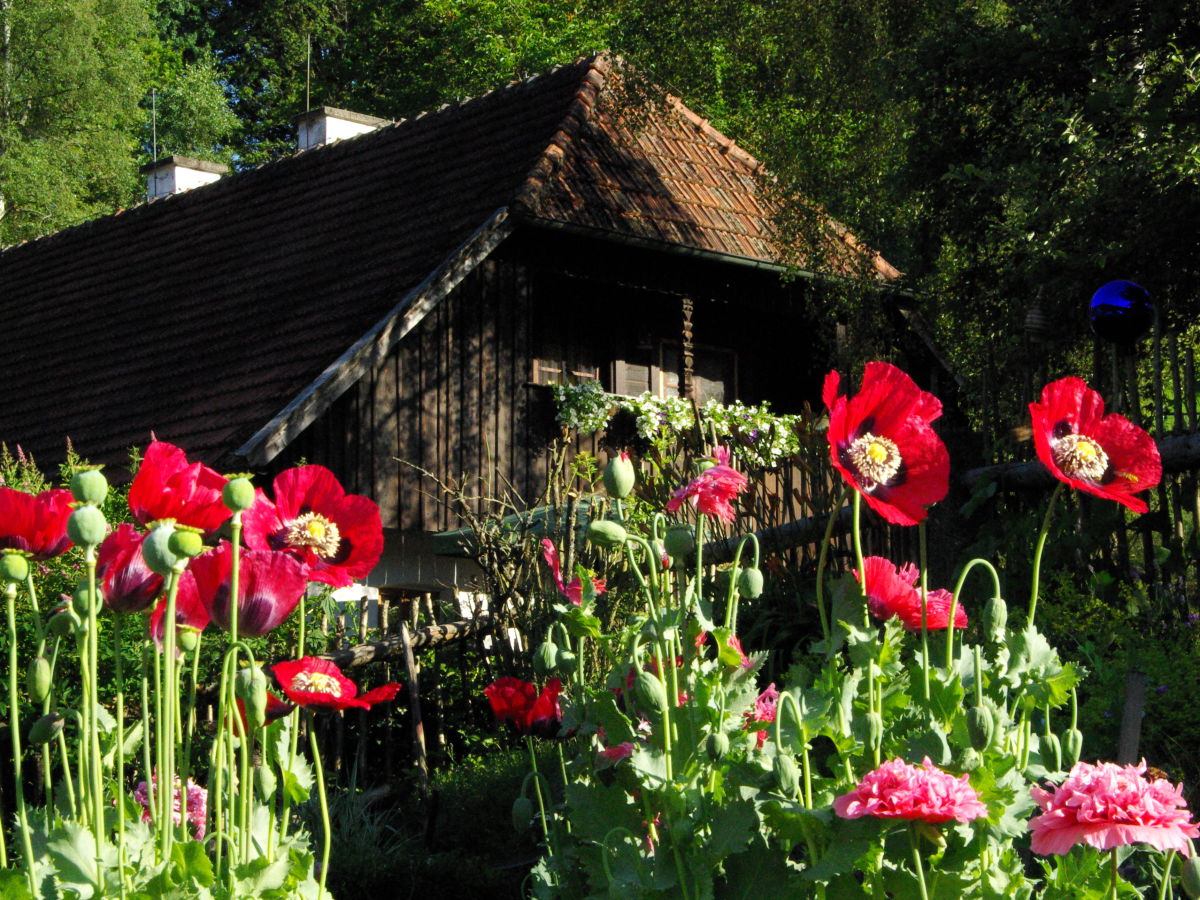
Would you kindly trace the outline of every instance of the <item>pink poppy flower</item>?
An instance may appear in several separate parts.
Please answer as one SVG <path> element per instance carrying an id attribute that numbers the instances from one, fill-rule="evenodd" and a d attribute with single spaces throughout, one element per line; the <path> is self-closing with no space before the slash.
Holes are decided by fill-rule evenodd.
<path id="1" fill-rule="evenodd" d="M 284 470 L 273 481 L 274 503 L 259 489 L 255 504 L 243 514 L 246 544 L 255 549 L 287 552 L 307 565 L 309 578 L 337 588 L 349 586 L 356 579 L 365 578 L 379 561 L 383 550 L 383 534 L 379 508 L 375 502 L 363 496 L 347 494 L 331 471 L 319 465 L 308 465 Z"/>
<path id="2" fill-rule="evenodd" d="M 194 838 L 198 841 L 202 841 L 205 835 L 207 819 L 207 791 L 189 778 L 187 782 L 187 818 L 193 829 Z M 152 822 L 152 816 L 149 801 L 149 792 L 147 782 L 141 781 L 134 791 L 134 798 L 143 807 L 142 822 Z M 182 800 L 180 780 L 177 775 L 175 781 L 172 818 L 175 825 L 179 825 L 182 819 Z M 157 789 L 156 772 L 153 778 Z"/>
<path id="3" fill-rule="evenodd" d="M 687 485 L 675 491 L 666 506 L 666 511 L 674 514 L 685 501 L 689 502 L 702 514 L 718 518 L 728 522 L 734 521 L 736 515 L 730 503 L 747 487 L 747 477 L 729 466 L 729 448 L 719 446 L 714 450 L 713 457 L 715 464 L 702 472 Z"/>
<path id="4" fill-rule="evenodd" d="M 131 514 L 143 525 L 163 519 L 173 519 L 179 524 L 197 528 L 206 533 L 212 533 L 232 514 L 222 500 L 222 491 L 228 479 L 201 463 L 188 464 L 184 451 L 168 442 L 154 441 L 147 449 L 129 490 L 128 503 Z"/>
<path id="5" fill-rule="evenodd" d="M 1052 790 L 1033 787 L 1031 793 L 1041 810 L 1028 824 L 1032 834 L 1031 849 L 1038 854 L 1067 854 L 1075 844 L 1085 844 L 1100 851 L 1134 843 L 1146 843 L 1161 851 L 1175 850 L 1185 856 L 1191 856 L 1190 839 L 1200 835 L 1200 830 L 1192 821 L 1182 794 L 1182 786 L 1175 786 L 1162 779 L 1147 780 L 1143 775 L 1147 767 L 1143 760 L 1138 766 L 1079 762 L 1072 769 L 1063 784 Z"/>
<path id="6" fill-rule="evenodd" d="M 863 564 L 866 575 L 865 588 L 869 610 L 874 617 L 885 621 L 896 615 L 908 631 L 920 631 L 922 619 L 920 590 L 917 585 L 920 573 L 915 566 L 908 564 L 898 568 L 884 557 L 866 557 Z M 953 594 L 945 589 L 927 591 L 925 616 L 927 630 L 945 630 L 948 626 Z M 954 624 L 956 628 L 967 628 L 968 616 L 959 603 L 955 608 Z M 855 577 L 862 582 L 856 570 Z"/>
<path id="7" fill-rule="evenodd" d="M 357 686 L 343 674 L 333 661 L 317 657 L 305 657 L 299 660 L 285 661 L 276 664 L 270 668 L 288 699 L 300 706 L 313 708 L 323 711 L 336 711 L 352 708 L 368 709 L 375 704 L 392 700 L 402 688 L 398 683 L 388 683 L 359 696 Z"/>
<path id="8" fill-rule="evenodd" d="M 241 637 L 257 637 L 272 631 L 291 614 L 306 589 L 307 582 L 303 564 L 287 554 L 247 549 L 240 554 L 238 613 L 238 632 Z M 191 562 L 188 570 L 194 575 L 200 601 L 213 622 L 227 631 L 230 624 L 230 602 L 232 555 L 230 544 L 223 540 L 219 546 L 200 555 Z"/>
<path id="9" fill-rule="evenodd" d="M 1123 504 L 1138 514 L 1148 511 L 1147 503 L 1133 494 L 1153 488 L 1161 480 L 1162 466 L 1157 444 L 1149 434 L 1122 416 L 1112 413 L 1105 415 L 1103 398 L 1078 377 L 1067 377 L 1044 386 L 1040 403 L 1030 403 L 1035 448 L 1039 458 L 1054 477 L 1072 487 Z"/>
<path id="10" fill-rule="evenodd" d="M 72 511 L 72 494 L 66 489 L 54 489 L 41 492 L 35 496 L 7 487 L 0 487 L 0 550 L 13 549 L 30 553 L 35 561 L 43 561 L 60 554 L 72 545 L 66 531 L 67 521 Z"/>
<path id="11" fill-rule="evenodd" d="M 608 767 L 630 757 L 635 749 L 635 745 L 631 742 L 623 742 L 614 747 L 604 747 L 598 751 L 598 757 L 604 767 Z"/>
<path id="12" fill-rule="evenodd" d="M 776 722 L 778 700 L 780 695 L 774 683 L 771 683 L 756 699 L 753 711 L 747 711 L 745 715 L 745 722 L 747 729 L 762 725 L 770 724 Z M 761 749 L 768 736 L 768 731 L 761 729 L 756 731 L 756 749 Z"/>
<path id="13" fill-rule="evenodd" d="M 842 818 L 856 818 L 866 815 L 882 818 L 918 820 L 933 824 L 943 823 L 952 819 L 965 823 L 987 814 L 987 810 L 970 784 L 967 776 L 956 777 L 939 769 L 926 756 L 921 767 L 911 765 L 898 758 L 884 763 L 878 768 L 866 774 L 854 790 L 835 799 L 833 806 L 835 813 Z"/>
<path id="14" fill-rule="evenodd" d="M 550 569 L 557 589 L 561 595 L 570 601 L 573 605 L 578 606 L 582 605 L 583 587 L 581 579 L 576 575 L 569 584 L 564 582 L 561 569 L 561 561 L 556 547 L 550 539 L 545 538 L 541 541 L 543 549 L 543 557 Z M 594 592 L 598 595 L 606 592 L 606 580 L 594 577 L 592 581 Z"/>

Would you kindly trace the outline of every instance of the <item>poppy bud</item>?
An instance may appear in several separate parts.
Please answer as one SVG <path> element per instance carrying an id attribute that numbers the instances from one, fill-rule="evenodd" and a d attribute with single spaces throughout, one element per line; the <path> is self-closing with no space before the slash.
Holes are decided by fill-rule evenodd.
<path id="1" fill-rule="evenodd" d="M 257 765 L 254 770 L 254 780 L 255 790 L 260 802 L 266 804 L 270 803 L 276 791 L 277 781 L 276 777 L 269 765 Z"/>
<path id="2" fill-rule="evenodd" d="M 260 728 L 265 724 L 267 717 L 267 678 L 259 667 L 247 667 L 238 671 L 235 682 L 235 690 L 237 695 L 243 702 L 248 723 L 254 728 Z"/>
<path id="3" fill-rule="evenodd" d="M 719 761 L 728 754 L 730 747 L 730 743 L 728 735 L 723 732 L 713 732 L 708 737 L 706 741 L 706 749 L 709 756 L 714 762 Z"/>
<path id="4" fill-rule="evenodd" d="M 578 667 L 578 658 L 576 654 L 568 648 L 559 648 L 557 653 L 556 662 L 556 669 L 562 674 L 566 676 L 573 675 Z"/>
<path id="5" fill-rule="evenodd" d="M 60 638 L 65 638 L 75 633 L 82 624 L 80 617 L 70 605 L 66 605 L 58 612 L 51 617 L 48 624 L 48 628 L 51 634 Z"/>
<path id="6" fill-rule="evenodd" d="M 737 582 L 737 588 L 741 597 L 749 599 L 755 599 L 761 596 L 763 592 L 764 580 L 761 570 L 755 567 L 749 567 L 741 570 Z"/>
<path id="7" fill-rule="evenodd" d="M 170 549 L 170 540 L 175 529 L 174 522 L 167 519 L 153 525 L 143 541 L 142 548 L 142 556 L 148 567 L 154 572 L 160 575 L 168 576 L 180 557 Z"/>
<path id="8" fill-rule="evenodd" d="M 986 602 L 983 612 L 983 627 L 985 635 L 994 642 L 999 642 L 1004 634 L 1007 622 L 1007 606 L 1004 600 L 998 596 L 994 596 Z"/>
<path id="9" fill-rule="evenodd" d="M 969 772 L 973 771 L 981 766 L 983 762 L 983 758 L 979 752 L 973 748 L 968 748 L 965 752 L 962 759 L 962 771 Z"/>
<path id="10" fill-rule="evenodd" d="M 633 688 L 634 697 L 642 711 L 659 714 L 668 709 L 668 702 L 665 689 L 661 681 L 652 673 L 644 670 L 639 672 L 635 678 Z"/>
<path id="11" fill-rule="evenodd" d="M 185 653 L 189 653 L 194 652 L 199 643 L 200 631 L 194 627 L 181 625 L 177 627 L 176 638 L 178 648 Z"/>
<path id="12" fill-rule="evenodd" d="M 75 612 L 82 618 L 88 616 L 91 610 L 92 596 L 88 581 L 82 581 L 77 584 L 72 596 L 72 605 Z M 103 594 L 98 584 L 95 589 L 97 609 L 103 602 Z"/>
<path id="13" fill-rule="evenodd" d="M 692 554 L 695 548 L 695 537 L 693 529 L 688 526 L 678 526 L 668 530 L 663 541 L 665 549 L 671 558 L 676 560 L 685 559 Z"/>
<path id="14" fill-rule="evenodd" d="M 38 656 L 31 659 L 27 671 L 27 688 L 31 701 L 36 704 L 43 702 L 50 692 L 52 680 L 52 675 L 49 661 L 43 656 Z"/>
<path id="15" fill-rule="evenodd" d="M 168 549 L 178 557 L 191 558 L 197 556 L 205 550 L 200 530 L 184 526 L 176 526 L 173 532 L 168 536 Z"/>
<path id="16" fill-rule="evenodd" d="M 793 757 L 789 754 L 781 752 L 774 757 L 773 770 L 776 782 L 780 790 L 785 796 L 792 797 L 796 794 L 799 784 L 799 769 Z"/>
<path id="17" fill-rule="evenodd" d="M 558 646 L 548 639 L 538 647 L 533 656 L 533 668 L 539 677 L 544 678 L 550 675 L 555 669 L 557 664 Z"/>
<path id="18" fill-rule="evenodd" d="M 512 806 L 511 812 L 512 822 L 514 828 L 518 834 L 524 834 L 528 829 L 533 816 L 532 803 L 527 796 L 522 795 L 517 797 Z"/>
<path id="19" fill-rule="evenodd" d="M 29 574 L 29 565 L 28 560 L 22 553 L 9 551 L 0 556 L 0 580 L 5 582 L 20 583 L 26 580 Z"/>
<path id="20" fill-rule="evenodd" d="M 967 710 L 967 727 L 972 748 L 981 752 L 985 750 L 990 746 L 995 730 L 995 721 L 989 708 L 982 706 L 974 706 Z"/>
<path id="21" fill-rule="evenodd" d="M 97 546 L 102 543 L 107 533 L 107 524 L 103 514 L 99 508 L 93 505 L 82 505 L 73 510 L 67 520 L 67 533 L 72 542 L 84 548 L 89 548 Z"/>
<path id="22" fill-rule="evenodd" d="M 108 494 L 108 481 L 98 467 L 88 467 L 79 470 L 73 476 L 70 483 L 70 490 L 74 499 L 81 504 L 101 504 Z"/>
<path id="23" fill-rule="evenodd" d="M 635 468 L 627 453 L 622 452 L 609 460 L 603 474 L 603 483 L 608 494 L 614 498 L 623 499 L 629 496 L 632 492 L 636 478 Z"/>
<path id="24" fill-rule="evenodd" d="M 867 747 L 873 750 L 878 748 L 882 745 L 883 729 L 883 720 L 881 714 L 872 711 L 866 714 Z"/>
<path id="25" fill-rule="evenodd" d="M 627 533 L 624 527 L 618 523 L 608 520 L 596 520 L 589 523 L 587 531 L 587 537 L 590 542 L 600 547 L 615 548 L 622 546 L 627 539 Z"/>
<path id="26" fill-rule="evenodd" d="M 1079 761 L 1082 752 L 1083 736 L 1082 732 L 1077 728 L 1071 728 L 1066 732 L 1064 746 L 1065 759 L 1064 760 L 1065 768 L 1070 769 Z"/>
<path id="27" fill-rule="evenodd" d="M 255 497 L 255 489 L 247 476 L 236 476 L 230 478 L 222 489 L 222 498 L 225 506 L 233 512 L 245 511 L 254 505 Z"/>
<path id="28" fill-rule="evenodd" d="M 1043 765 L 1052 772 L 1062 771 L 1062 750 L 1061 743 L 1057 735 L 1053 733 L 1041 735 L 1041 753 Z"/>
<path id="29" fill-rule="evenodd" d="M 1200 900 L 1200 856 L 1193 856 L 1183 861 L 1181 882 L 1184 891 L 1191 900 Z"/>
<path id="30" fill-rule="evenodd" d="M 60 712 L 52 712 L 36 720 L 30 729 L 28 737 L 30 745 L 35 746 L 44 744 L 51 740 L 64 728 L 65 718 Z"/>
<path id="31" fill-rule="evenodd" d="M 711 457 L 705 457 L 698 460 L 694 463 L 693 467 L 697 474 L 701 474 L 709 469 L 713 468 L 718 463 Z"/>

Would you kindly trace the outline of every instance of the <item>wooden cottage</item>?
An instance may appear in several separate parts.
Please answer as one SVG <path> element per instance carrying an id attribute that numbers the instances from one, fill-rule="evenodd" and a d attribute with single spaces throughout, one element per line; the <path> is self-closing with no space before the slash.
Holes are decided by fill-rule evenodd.
<path id="1" fill-rule="evenodd" d="M 372 579 L 375 584 L 427 590 L 457 579 L 454 561 L 432 562 L 429 534 L 456 525 L 405 459 L 439 474 L 476 473 L 490 458 L 520 490 L 537 493 L 551 381 L 593 379 L 615 393 L 689 393 L 701 398 L 770 400 L 783 411 L 816 394 L 829 354 L 811 345 L 806 278 L 781 281 L 786 256 L 775 242 L 755 160 L 673 98 L 622 105 L 611 63 L 598 56 L 396 124 L 322 108 L 305 117 L 301 153 L 230 178 L 199 165 L 207 183 L 0 253 L 4 324 L 0 440 L 48 465 L 62 458 L 68 439 L 85 459 L 119 464 L 153 433 L 224 471 L 274 472 L 301 459 L 332 467 L 348 489 L 379 501 L 390 551 Z M 899 274 L 877 256 L 871 260 L 882 280 Z M 835 252 L 858 253 L 848 236 Z M 191 161 L 172 158 L 164 163 L 186 169 Z"/>

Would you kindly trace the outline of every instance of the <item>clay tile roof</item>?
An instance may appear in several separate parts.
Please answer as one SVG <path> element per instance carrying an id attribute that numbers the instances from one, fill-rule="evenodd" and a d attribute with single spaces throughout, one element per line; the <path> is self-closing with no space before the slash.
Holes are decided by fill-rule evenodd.
<path id="1" fill-rule="evenodd" d="M 772 239 L 770 210 L 760 196 L 756 161 L 673 98 L 639 123 L 624 120 L 605 85 L 618 83 L 604 57 L 593 57 L 473 99 L 294 156 L 0 252 L 0 289 L 5 316 L 0 442 L 19 445 L 45 463 L 61 459 L 68 436 L 82 455 L 96 461 L 120 461 L 131 445 L 145 445 L 153 431 L 213 464 L 234 464 L 239 454 L 261 463 L 278 451 L 282 425 L 309 422 L 321 412 L 315 387 L 331 398 L 405 331 L 402 320 L 423 314 L 452 283 L 451 274 L 487 254 L 521 216 L 774 262 L 785 258 Z"/>

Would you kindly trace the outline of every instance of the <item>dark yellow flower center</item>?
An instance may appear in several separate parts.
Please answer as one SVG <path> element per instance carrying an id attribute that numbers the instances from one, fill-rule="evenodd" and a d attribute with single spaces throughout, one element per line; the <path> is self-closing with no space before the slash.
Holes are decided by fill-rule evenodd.
<path id="1" fill-rule="evenodd" d="M 851 443 L 847 451 L 848 457 L 858 476 L 862 488 L 868 491 L 879 485 L 886 485 L 896 476 L 900 469 L 902 460 L 897 445 L 890 439 L 867 432 Z"/>
<path id="2" fill-rule="evenodd" d="M 1107 455 L 1101 446 L 1091 438 L 1077 434 L 1067 434 L 1053 444 L 1053 456 L 1055 462 L 1067 477 L 1097 481 L 1101 480 L 1108 468 L 1109 462 Z"/>
<path id="3" fill-rule="evenodd" d="M 337 552 L 341 538 L 337 525 L 322 515 L 310 511 L 303 513 L 289 524 L 285 540 L 288 545 L 294 547 L 310 547 L 322 557 L 333 557 Z"/>
<path id="4" fill-rule="evenodd" d="M 324 694 L 335 696 L 341 696 L 341 686 L 337 679 L 329 674 L 318 672 L 300 672 L 294 677 L 291 689 Z"/>

